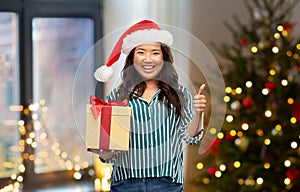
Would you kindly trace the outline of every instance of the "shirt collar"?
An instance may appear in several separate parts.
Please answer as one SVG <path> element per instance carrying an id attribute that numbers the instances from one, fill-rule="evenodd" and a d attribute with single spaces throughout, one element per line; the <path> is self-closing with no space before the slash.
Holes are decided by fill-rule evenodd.
<path id="1" fill-rule="evenodd" d="M 151 101 L 153 101 L 158 95 L 161 91 L 162 90 L 158 88 L 158 89 L 154 94 Z M 144 101 L 145 101 L 141 96 L 140 97 L 137 91 L 134 91 L 133 94 L 133 96 Z"/>

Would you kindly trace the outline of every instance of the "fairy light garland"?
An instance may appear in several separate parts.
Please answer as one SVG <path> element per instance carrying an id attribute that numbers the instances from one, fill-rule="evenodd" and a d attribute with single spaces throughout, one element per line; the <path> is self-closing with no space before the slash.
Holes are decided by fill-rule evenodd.
<path id="1" fill-rule="evenodd" d="M 61 149 L 59 142 L 53 140 L 49 140 L 50 136 L 48 135 L 44 126 L 43 120 L 47 115 L 47 109 L 45 100 L 39 100 L 41 102 L 30 104 L 27 109 L 22 106 L 11 106 L 10 109 L 13 110 L 18 110 L 22 113 L 26 115 L 31 114 L 33 125 L 32 131 L 28 131 L 32 129 L 27 129 L 24 121 L 20 120 L 17 122 L 18 128 L 21 138 L 18 143 L 17 151 L 22 154 L 18 161 L 14 162 L 5 162 L 3 166 L 10 167 L 17 167 L 18 172 L 12 173 L 10 176 L 10 181 L 4 186 L 0 188 L 0 192 L 17 192 L 22 191 L 23 185 L 23 175 L 26 171 L 26 167 L 24 163 L 24 160 L 34 161 L 38 163 L 41 160 L 38 158 L 45 158 L 49 155 L 45 153 L 36 155 L 34 154 L 24 153 L 25 149 L 25 145 L 35 148 L 39 145 L 50 146 L 51 151 L 56 155 L 56 159 L 59 165 L 64 167 L 68 170 L 74 170 L 73 178 L 76 180 L 81 180 L 83 175 L 82 176 L 82 171 L 88 168 L 91 165 L 86 161 L 80 163 L 80 156 L 74 156 L 72 159 L 69 154 Z M 96 173 L 92 170 L 88 170 L 88 174 L 92 176 Z M 37 138 L 36 132 L 39 132 L 39 138 Z"/>

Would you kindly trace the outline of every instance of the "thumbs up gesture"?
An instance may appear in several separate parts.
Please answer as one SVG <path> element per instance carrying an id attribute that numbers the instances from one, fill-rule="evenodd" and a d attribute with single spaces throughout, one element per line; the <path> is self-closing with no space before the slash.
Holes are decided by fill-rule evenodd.
<path id="1" fill-rule="evenodd" d="M 205 87 L 205 84 L 202 84 L 199 89 L 198 93 L 194 96 L 193 101 L 194 105 L 194 109 L 196 113 L 201 114 L 203 112 L 204 112 L 206 105 L 206 101 L 207 103 L 205 95 L 203 95 L 203 91 Z"/>

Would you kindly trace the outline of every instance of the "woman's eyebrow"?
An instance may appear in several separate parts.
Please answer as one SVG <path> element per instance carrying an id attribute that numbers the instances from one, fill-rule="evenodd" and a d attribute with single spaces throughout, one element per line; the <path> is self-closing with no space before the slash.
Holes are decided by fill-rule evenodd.
<path id="1" fill-rule="evenodd" d="M 159 49 L 154 49 L 151 51 L 162 51 Z"/>
<path id="2" fill-rule="evenodd" d="M 155 51 L 159 51 L 160 52 L 162 50 L 158 49 L 152 49 L 148 51 L 154 52 Z M 147 49 L 143 48 L 138 48 L 135 50 L 147 51 Z"/>

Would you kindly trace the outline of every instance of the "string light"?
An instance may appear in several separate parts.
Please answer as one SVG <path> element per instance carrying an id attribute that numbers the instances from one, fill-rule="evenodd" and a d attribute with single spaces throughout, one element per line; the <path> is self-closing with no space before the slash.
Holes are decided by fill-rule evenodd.
<path id="1" fill-rule="evenodd" d="M 224 102 L 228 103 L 230 101 L 230 97 L 228 96 L 224 96 L 223 101 L 224 99 Z"/>
<path id="2" fill-rule="evenodd" d="M 14 174 L 11 174 L 10 178 L 13 180 L 15 180 L 17 178 L 17 174 L 16 173 L 12 173 Z"/>
<path id="3" fill-rule="evenodd" d="M 278 123 L 275 127 L 275 128 L 277 131 L 281 131 L 282 130 L 282 126 L 279 124 Z"/>
<path id="4" fill-rule="evenodd" d="M 220 171 L 225 171 L 226 169 L 226 165 L 222 164 L 219 166 Z"/>
<path id="5" fill-rule="evenodd" d="M 252 82 L 251 81 L 247 81 L 245 84 L 247 88 L 251 88 L 252 86 Z"/>
<path id="6" fill-rule="evenodd" d="M 198 162 L 196 165 L 196 167 L 198 170 L 202 170 L 204 168 L 204 164 L 202 162 Z"/>
<path id="7" fill-rule="evenodd" d="M 206 177 L 204 178 L 203 178 L 202 182 L 205 184 L 209 184 L 210 180 L 210 179 Z"/>
<path id="8" fill-rule="evenodd" d="M 209 130 L 210 134 L 215 135 L 217 133 L 217 129 L 215 128 L 210 128 Z"/>
<path id="9" fill-rule="evenodd" d="M 245 185 L 251 185 L 249 186 L 255 185 L 255 181 L 251 178 L 247 178 L 245 181 Z"/>
<path id="10" fill-rule="evenodd" d="M 30 104 L 28 108 L 29 108 L 30 111 L 34 112 L 38 110 L 39 106 L 39 104 L 37 103 L 33 103 L 35 104 Z"/>
<path id="11" fill-rule="evenodd" d="M 230 87 L 226 87 L 225 90 L 225 92 L 229 94 L 230 93 L 232 92 L 232 88 Z"/>
<path id="12" fill-rule="evenodd" d="M 278 33 L 276 33 L 272 36 L 276 39 L 280 39 L 280 34 Z"/>
<path id="13" fill-rule="evenodd" d="M 285 168 L 286 167 L 290 167 L 291 165 L 291 161 L 289 160 L 285 160 L 284 163 Z"/>
<path id="14" fill-rule="evenodd" d="M 236 168 L 240 168 L 241 166 L 241 162 L 237 161 L 236 160 L 233 164 L 234 167 Z"/>
<path id="15" fill-rule="evenodd" d="M 218 171 L 215 172 L 215 176 L 218 178 L 220 178 L 222 176 L 222 172 L 218 170 Z"/>
<path id="16" fill-rule="evenodd" d="M 219 139 L 223 139 L 224 138 L 224 134 L 221 132 L 220 131 L 217 135 L 218 140 Z"/>
<path id="17" fill-rule="evenodd" d="M 236 130 L 230 130 L 229 134 L 232 136 L 236 136 L 237 133 Z"/>
<path id="18" fill-rule="evenodd" d="M 292 51 L 287 51 L 286 54 L 289 58 L 290 57 L 293 55 Z"/>
<path id="19" fill-rule="evenodd" d="M 287 101 L 288 104 L 293 104 L 294 103 L 294 99 L 292 98 L 288 98 Z"/>
<path id="20" fill-rule="evenodd" d="M 292 141 L 294 142 L 291 142 L 291 147 L 292 149 L 296 149 L 298 146 L 297 142 L 296 141 Z"/>
<path id="21" fill-rule="evenodd" d="M 17 167 L 17 173 L 13 173 L 9 176 L 11 180 L 16 181 L 12 184 L 8 184 L 0 189 L 0 192 L 18 192 L 24 179 L 20 173 L 25 173 L 26 169 L 25 165 L 23 164 L 23 160 L 35 161 L 35 165 L 40 165 L 43 161 L 41 158 L 47 159 L 49 156 L 48 152 L 39 151 L 37 160 L 34 154 L 24 153 L 19 161 L 11 162 L 6 162 L 2 165 L 7 168 L 11 167 Z M 24 120 L 17 121 L 18 129 L 21 135 L 25 137 L 25 139 L 20 139 L 16 148 L 20 153 L 23 153 L 25 149 L 25 144 L 29 144 L 32 148 L 36 148 L 38 144 L 44 146 L 48 145 L 51 143 L 48 139 L 48 136 L 46 132 L 41 132 L 38 138 L 36 138 L 36 134 L 34 131 L 28 132 L 26 127 L 32 124 L 26 125 Z M 79 180 L 82 178 L 82 174 L 80 171 L 89 167 L 89 163 L 85 160 L 82 164 L 79 163 L 81 159 L 78 155 L 74 157 L 74 162 L 78 162 L 76 164 L 71 161 L 71 159 L 68 159 L 68 155 L 67 152 L 61 150 L 58 142 L 54 142 L 50 148 L 60 159 L 57 159 L 58 165 L 66 167 L 67 170 L 75 170 L 73 177 L 74 179 Z M 21 111 L 25 116 L 30 114 L 33 121 L 33 129 L 36 131 L 44 131 L 41 129 L 45 128 L 41 122 L 40 118 L 46 118 L 48 109 L 45 105 L 46 101 L 42 99 L 37 103 L 31 104 L 26 108 L 22 106 L 10 106 L 10 111 Z M 10 149 L 13 150 L 13 148 Z"/>
<path id="22" fill-rule="evenodd" d="M 82 174 L 79 172 L 74 172 L 73 177 L 74 179 L 79 180 L 82 178 Z"/>
<path id="23" fill-rule="evenodd" d="M 238 137 L 242 137 L 243 136 L 243 132 L 242 131 L 238 131 L 237 134 Z"/>
<path id="24" fill-rule="evenodd" d="M 270 163 L 269 162 L 265 162 L 264 164 L 264 168 L 267 169 L 271 168 L 270 167 Z"/>
<path id="25" fill-rule="evenodd" d="M 21 183 L 23 182 L 23 177 L 20 175 L 19 175 L 16 180 Z"/>
<path id="26" fill-rule="evenodd" d="M 263 130 L 259 129 L 257 129 L 256 132 L 257 135 L 261 137 L 261 136 L 265 135 L 264 134 Z"/>
<path id="27" fill-rule="evenodd" d="M 297 119 L 295 117 L 291 117 L 290 121 L 292 124 L 296 124 L 297 123 Z"/>
<path id="28" fill-rule="evenodd" d="M 273 136 L 278 135 L 280 132 L 275 129 L 271 129 L 273 130 L 271 132 Z"/>
<path id="29" fill-rule="evenodd" d="M 258 48 L 256 46 L 252 46 L 251 49 L 250 49 L 252 53 L 257 53 L 258 52 Z"/>
<path id="30" fill-rule="evenodd" d="M 245 182 L 246 181 L 242 178 L 241 177 L 238 181 L 239 185 L 243 185 Z"/>
<path id="31" fill-rule="evenodd" d="M 262 94 L 264 95 L 268 95 L 269 94 L 269 90 L 267 88 L 263 88 L 265 89 L 262 89 Z"/>
<path id="32" fill-rule="evenodd" d="M 238 87 L 235 89 L 235 90 L 237 94 L 241 94 L 242 92 L 242 88 Z"/>
<path id="33" fill-rule="evenodd" d="M 230 123 L 231 122 L 232 122 L 234 118 L 233 117 L 232 115 L 227 115 L 226 117 L 226 121 Z"/>
<path id="34" fill-rule="evenodd" d="M 249 129 L 249 124 L 245 122 L 246 123 L 243 123 L 241 127 L 242 127 L 242 129 L 246 131 L 247 130 Z"/>
<path id="35" fill-rule="evenodd" d="M 282 25 L 278 25 L 277 28 L 278 31 L 281 32 L 284 30 L 283 26 Z"/>
<path id="36" fill-rule="evenodd" d="M 264 178 L 259 177 L 256 179 L 256 183 L 259 185 L 262 185 L 264 180 L 262 179 Z"/>
<path id="37" fill-rule="evenodd" d="M 285 178 L 284 181 L 285 186 L 286 185 L 290 185 L 291 181 L 289 178 Z"/>
<path id="38" fill-rule="evenodd" d="M 22 164 L 20 164 L 18 168 L 19 172 L 24 173 L 25 171 L 25 166 Z"/>
<path id="39" fill-rule="evenodd" d="M 272 116 L 272 112 L 270 110 L 266 110 L 265 112 L 265 116 L 269 118 Z"/>
<path id="40" fill-rule="evenodd" d="M 288 37 L 288 31 L 287 30 L 283 30 L 282 33 L 282 35 L 286 37 L 287 35 Z"/>
<path id="41" fill-rule="evenodd" d="M 271 144 L 271 140 L 268 138 L 267 137 L 264 141 L 265 146 L 266 145 L 270 145 Z"/>
<path id="42" fill-rule="evenodd" d="M 281 82 L 282 86 L 287 86 L 288 85 L 288 81 L 285 79 L 284 78 Z"/>
<path id="43" fill-rule="evenodd" d="M 276 75 L 276 70 L 272 69 L 270 69 L 269 72 L 269 74 L 273 76 Z"/>
<path id="44" fill-rule="evenodd" d="M 275 46 L 272 48 L 272 52 L 275 54 L 277 54 L 279 52 L 279 48 Z"/>

